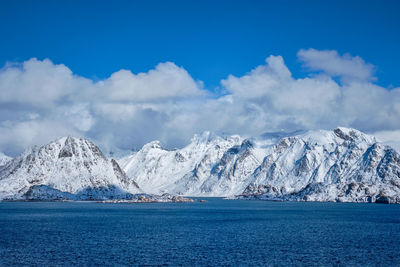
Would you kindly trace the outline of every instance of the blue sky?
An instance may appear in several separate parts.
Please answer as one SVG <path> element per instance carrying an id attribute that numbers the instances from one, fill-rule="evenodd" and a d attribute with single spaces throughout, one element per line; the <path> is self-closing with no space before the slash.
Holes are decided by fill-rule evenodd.
<path id="1" fill-rule="evenodd" d="M 194 78 L 204 81 L 206 88 L 212 91 L 227 74 L 242 75 L 263 62 L 266 56 L 272 55 L 282 55 L 286 64 L 296 77 L 306 76 L 295 55 L 299 49 L 313 48 L 322 50 L 331 49 L 361 57 L 377 67 L 378 85 L 399 87 L 398 63 L 400 59 L 400 1 L 200 1 L 11 1 L 3 0 L 0 4 L 0 16 L 2 20 L 0 31 L 1 40 L 0 61 L 1 66 L 7 61 L 23 61 L 35 56 L 40 59 L 49 58 L 54 62 L 67 65 L 74 73 L 90 78 L 105 78 L 119 69 L 127 69 L 137 72 L 146 71 L 160 62 L 171 61 L 185 68 Z"/>
<path id="2" fill-rule="evenodd" d="M 154 1 L 2 1 L 0 3 L 0 37 L 0 138 L 0 151 L 13 156 L 30 146 L 43 144 L 66 135 L 80 136 L 90 138 L 107 150 L 131 150 L 153 140 L 160 140 L 167 148 L 180 147 L 187 143 L 194 134 L 209 130 L 219 134 L 240 134 L 244 136 L 254 136 L 270 131 L 286 131 L 320 129 L 332 129 L 338 126 L 352 127 L 375 135 L 386 143 L 400 144 L 400 77 L 398 70 L 400 59 L 400 1 Z"/>

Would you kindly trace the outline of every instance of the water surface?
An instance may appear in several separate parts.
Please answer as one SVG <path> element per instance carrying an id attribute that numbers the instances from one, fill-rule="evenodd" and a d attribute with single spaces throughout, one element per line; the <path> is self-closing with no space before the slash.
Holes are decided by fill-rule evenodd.
<path id="1" fill-rule="evenodd" d="M 208 203 L 153 203 L 131 204 L 109 204 L 89 202 L 0 202 L 0 265 L 46 265 L 50 266 L 89 265 L 181 265 L 187 266 L 208 265 L 247 265 L 251 266 L 268 265 L 381 265 L 400 266 L 400 205 L 359 204 L 345 203 L 305 203 L 209 199 Z"/>

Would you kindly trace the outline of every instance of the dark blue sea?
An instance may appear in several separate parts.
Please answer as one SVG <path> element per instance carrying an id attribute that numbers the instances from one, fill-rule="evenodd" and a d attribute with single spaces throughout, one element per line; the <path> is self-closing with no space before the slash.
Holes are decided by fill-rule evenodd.
<path id="1" fill-rule="evenodd" d="M 208 203 L 159 203 L 137 204 L 111 204 L 88 202 L 6 202 L 0 203 L 0 265 L 69 266 L 155 265 L 188 266 L 259 266 L 266 265 L 285 266 L 290 265 L 305 266 L 400 266 L 400 205 L 332 203 L 263 202 L 259 201 L 209 199 Z"/>

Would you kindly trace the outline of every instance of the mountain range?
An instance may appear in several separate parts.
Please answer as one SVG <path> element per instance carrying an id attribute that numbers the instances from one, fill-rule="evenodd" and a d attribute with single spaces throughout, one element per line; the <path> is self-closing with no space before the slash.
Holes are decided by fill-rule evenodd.
<path id="1" fill-rule="evenodd" d="M 377 202 L 390 203 L 400 203 L 400 155 L 396 150 L 379 142 L 373 137 L 354 129 L 339 127 L 331 131 L 326 130 L 267 133 L 256 137 L 246 138 L 237 135 L 229 136 L 221 136 L 208 132 L 193 137 L 188 145 L 180 149 L 166 150 L 159 141 L 153 141 L 143 146 L 140 150 L 118 160 L 106 158 L 97 146 L 87 139 L 65 137 L 42 147 L 29 149 L 19 156 L 12 159 L 0 154 L 0 199 L 78 199 L 82 200 L 101 199 L 130 199 L 139 194 L 162 195 L 207 196 L 252 199 L 299 201 Z"/>

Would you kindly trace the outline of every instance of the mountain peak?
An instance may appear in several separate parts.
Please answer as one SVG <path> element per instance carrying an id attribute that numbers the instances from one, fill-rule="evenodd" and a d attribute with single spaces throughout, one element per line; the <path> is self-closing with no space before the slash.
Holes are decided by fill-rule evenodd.
<path id="1" fill-rule="evenodd" d="M 24 194 L 33 186 L 44 185 L 63 192 L 74 194 L 79 194 L 81 198 L 89 197 L 100 198 L 100 199 L 110 197 L 117 191 L 113 189 L 118 188 L 129 193 L 137 193 L 142 191 L 137 188 L 135 181 L 127 177 L 115 161 L 109 161 L 95 144 L 86 139 L 69 136 L 58 139 L 53 142 L 38 148 L 27 150 L 22 154 L 14 159 L 8 164 L 0 169 L 0 198 L 10 198 L 15 199 L 24 198 Z"/>
<path id="2" fill-rule="evenodd" d="M 152 141 L 144 145 L 143 146 L 141 150 L 144 151 L 150 150 L 153 149 L 161 150 L 165 150 L 162 145 L 160 141 L 156 140 L 154 141 Z"/>
<path id="3" fill-rule="evenodd" d="M 355 141 L 365 142 L 369 143 L 373 143 L 377 142 L 375 137 L 369 135 L 361 132 L 360 131 L 353 128 L 340 127 L 336 127 L 333 131 L 334 134 L 338 137 L 346 141 L 352 140 Z"/>
<path id="4" fill-rule="evenodd" d="M 71 136 L 68 136 L 61 139 L 61 145 L 63 140 L 65 139 L 63 146 L 59 153 L 58 158 L 77 157 L 86 157 L 90 156 L 104 158 L 105 160 L 105 157 L 101 151 L 94 143 L 87 139 L 80 138 L 76 138 Z"/>
<path id="5" fill-rule="evenodd" d="M 340 127 L 338 127 L 333 130 L 336 136 L 345 140 L 355 139 L 359 137 L 362 133 L 357 130 L 350 128 Z"/>

